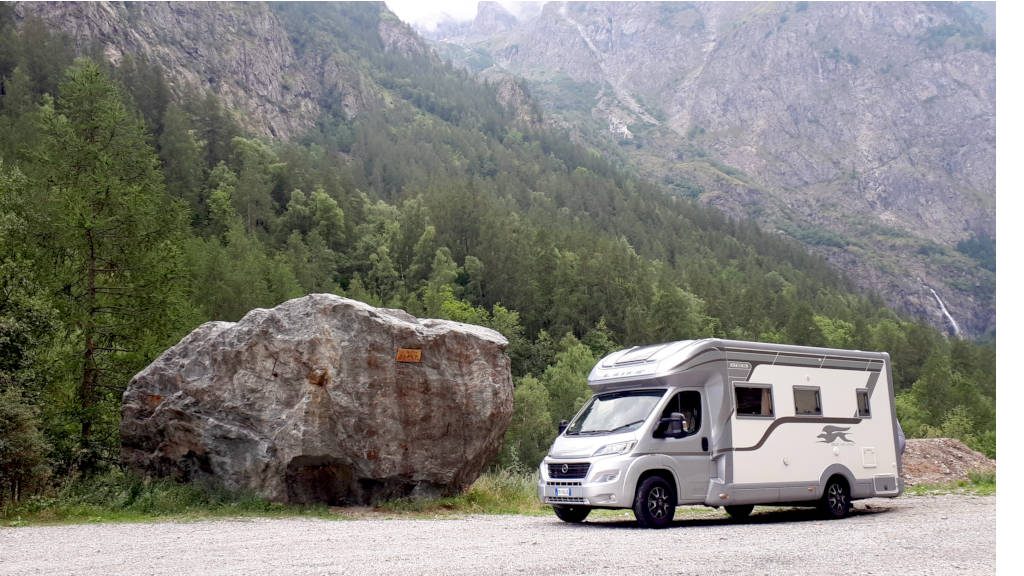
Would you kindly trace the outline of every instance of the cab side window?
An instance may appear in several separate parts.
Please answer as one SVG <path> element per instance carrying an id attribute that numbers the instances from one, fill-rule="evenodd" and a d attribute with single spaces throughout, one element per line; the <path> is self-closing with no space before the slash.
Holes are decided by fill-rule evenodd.
<path id="1" fill-rule="evenodd" d="M 673 412 L 682 414 L 684 419 L 683 430 L 686 436 L 695 434 L 700 430 L 702 414 L 701 413 L 701 402 L 700 393 L 696 391 L 683 391 L 676 394 L 669 402 L 663 411 L 661 418 L 670 418 Z"/>

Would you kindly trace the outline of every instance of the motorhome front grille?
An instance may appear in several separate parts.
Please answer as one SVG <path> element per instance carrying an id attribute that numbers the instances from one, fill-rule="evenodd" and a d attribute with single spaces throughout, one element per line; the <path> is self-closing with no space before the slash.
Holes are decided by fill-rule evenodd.
<path id="1" fill-rule="evenodd" d="M 560 464 L 556 463 L 548 464 L 549 478 L 584 478 L 589 470 L 590 463 L 566 463 Z"/>
<path id="2" fill-rule="evenodd" d="M 569 503 L 582 504 L 586 503 L 585 498 L 579 497 L 556 497 L 548 496 L 545 500 L 550 503 Z"/>

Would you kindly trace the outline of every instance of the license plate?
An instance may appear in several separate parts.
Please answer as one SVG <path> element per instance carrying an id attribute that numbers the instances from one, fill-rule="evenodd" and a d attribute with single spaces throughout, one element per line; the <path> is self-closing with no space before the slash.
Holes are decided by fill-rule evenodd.
<path id="1" fill-rule="evenodd" d="M 572 489 L 567 487 L 556 487 L 554 496 L 559 497 L 572 497 Z"/>

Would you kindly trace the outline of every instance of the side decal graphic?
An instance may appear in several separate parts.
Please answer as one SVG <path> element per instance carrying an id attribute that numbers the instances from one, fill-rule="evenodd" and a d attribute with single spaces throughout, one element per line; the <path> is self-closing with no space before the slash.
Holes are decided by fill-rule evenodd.
<path id="1" fill-rule="evenodd" d="M 821 443 L 831 444 L 839 440 L 848 443 L 854 443 L 848 436 L 850 428 L 849 426 L 845 427 L 827 425 L 822 428 L 822 433 L 817 436 L 820 440 Z"/>

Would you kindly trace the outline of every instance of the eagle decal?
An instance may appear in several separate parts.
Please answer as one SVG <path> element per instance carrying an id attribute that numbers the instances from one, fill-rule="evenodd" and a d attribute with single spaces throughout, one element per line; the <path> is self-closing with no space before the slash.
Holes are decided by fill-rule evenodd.
<path id="1" fill-rule="evenodd" d="M 816 436 L 821 439 L 820 442 L 830 444 L 837 440 L 841 440 L 848 443 L 854 443 L 846 436 L 851 427 L 842 427 L 830 425 L 823 426 L 822 433 Z"/>

